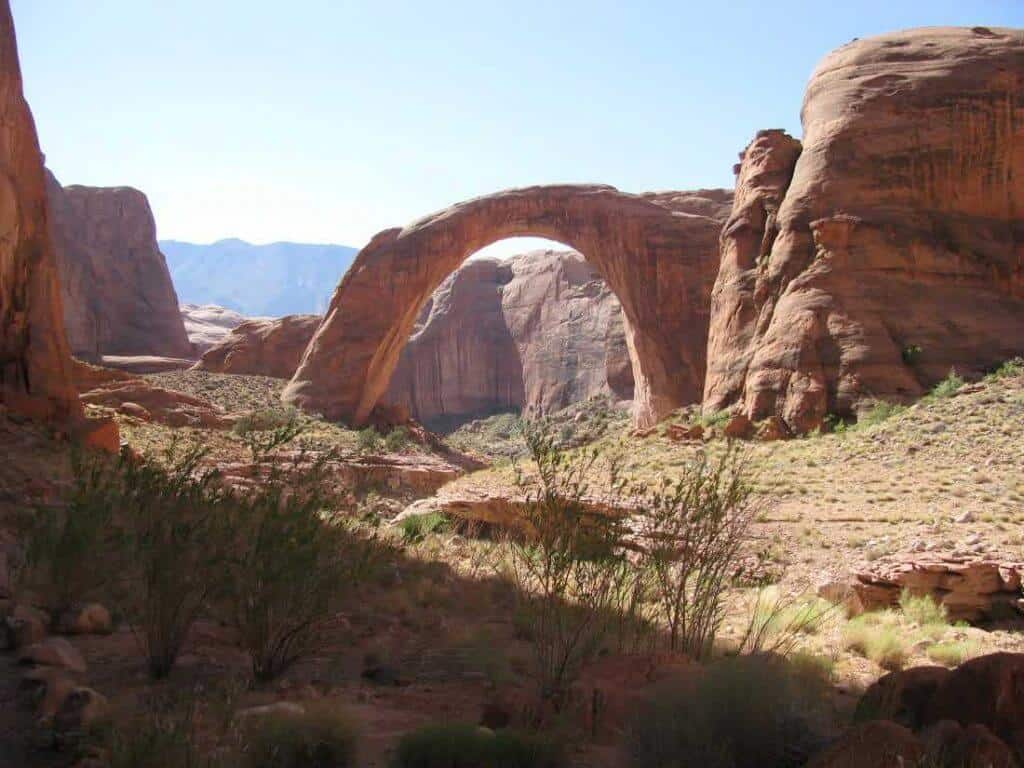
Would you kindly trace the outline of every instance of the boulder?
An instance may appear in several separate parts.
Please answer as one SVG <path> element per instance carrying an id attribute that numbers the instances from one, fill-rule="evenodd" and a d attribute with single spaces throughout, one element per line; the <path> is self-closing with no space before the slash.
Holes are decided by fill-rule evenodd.
<path id="1" fill-rule="evenodd" d="M 896 768 L 917 766 L 925 756 L 925 750 L 921 741 L 908 729 L 898 724 L 883 720 L 863 722 L 852 727 L 832 745 L 811 759 L 806 768 L 882 768 L 882 766 Z"/>
<path id="2" fill-rule="evenodd" d="M 110 710 L 109 702 L 103 695 L 88 687 L 77 687 L 65 698 L 54 718 L 54 729 L 61 734 L 85 731 L 91 726 L 106 718 Z"/>
<path id="3" fill-rule="evenodd" d="M 157 246 L 155 221 L 145 194 L 128 186 L 107 188 L 79 186 L 62 187 L 52 174 L 47 173 L 47 195 L 64 311 L 64 323 L 73 355 L 82 359 L 97 360 L 106 355 L 117 356 L 149 355 L 170 358 L 189 358 L 193 353 L 179 312 L 178 301 L 164 257 Z"/>
<path id="4" fill-rule="evenodd" d="M 56 622 L 56 631 L 62 634 L 73 635 L 108 634 L 112 631 L 112 620 L 109 611 L 102 605 L 98 603 L 88 603 L 65 611 L 58 616 Z"/>
<path id="5" fill-rule="evenodd" d="M 867 399 L 905 401 L 923 394 L 953 368 L 967 377 L 1024 351 L 1024 276 L 1019 213 L 1024 201 L 1024 85 L 1024 42 L 1018 29 L 932 27 L 855 40 L 828 54 L 811 76 L 802 107 L 803 144 L 779 131 L 760 132 L 741 155 L 732 213 L 723 231 L 720 268 L 712 296 L 704 406 L 713 411 L 738 405 L 755 422 L 776 415 L 796 434 L 816 429 L 830 413 L 849 417 Z"/>
<path id="6" fill-rule="evenodd" d="M 726 423 L 723 431 L 726 438 L 739 439 L 747 439 L 753 432 L 754 428 L 752 423 L 746 415 L 742 414 L 733 414 Z"/>
<path id="7" fill-rule="evenodd" d="M 19 650 L 18 658 L 20 663 L 32 665 L 59 668 L 70 672 L 85 673 L 87 666 L 85 660 L 79 651 L 69 642 L 63 638 L 57 637 L 48 637 Z"/>
<path id="8" fill-rule="evenodd" d="M 983 725 L 973 724 L 965 728 L 954 721 L 944 720 L 925 729 L 920 735 L 932 765 L 971 768 L 1017 768 L 1018 764 L 1010 748 Z"/>
<path id="9" fill-rule="evenodd" d="M 81 393 L 81 401 L 86 404 L 110 408 L 131 416 L 173 427 L 198 427 L 214 429 L 228 429 L 234 424 L 234 418 L 227 414 L 218 406 L 200 398 L 154 385 L 143 379 L 134 379 L 118 381 Z"/>
<path id="10" fill-rule="evenodd" d="M 701 441 L 705 435 L 703 426 L 697 425 L 669 424 L 665 430 L 665 436 L 674 442 L 686 442 Z"/>
<path id="11" fill-rule="evenodd" d="M 952 720 L 963 726 L 975 724 L 983 725 L 1008 745 L 1020 759 L 1024 756 L 1024 654 L 995 653 L 966 661 L 950 673 L 936 689 L 925 708 L 922 717 L 924 724 L 934 724 L 944 720 Z"/>
<path id="12" fill-rule="evenodd" d="M 39 718 L 51 718 L 57 714 L 66 699 L 78 685 L 67 670 L 51 667 L 38 667 L 29 670 L 23 675 L 19 684 L 19 694 L 36 713 Z"/>
<path id="13" fill-rule="evenodd" d="M 855 714 L 855 721 L 888 720 L 915 730 L 925 725 L 925 711 L 939 686 L 952 674 L 948 668 L 935 666 L 923 666 L 892 672 L 885 675 L 870 686 L 859 700 Z"/>
<path id="14" fill-rule="evenodd" d="M 0 404 L 9 411 L 31 417 L 61 422 L 78 420 L 83 413 L 71 380 L 71 359 L 64 328 L 56 259 L 47 221 L 46 191 L 43 162 L 32 116 L 24 97 L 13 21 L 8 1 L 0 4 L 0 124 L 0 298 Z"/>
<path id="15" fill-rule="evenodd" d="M 319 315 L 292 315 L 274 319 L 249 319 L 234 327 L 224 340 L 207 350 L 196 365 L 197 369 L 224 373 L 259 375 L 288 379 L 294 374 L 305 350 L 322 319 Z"/>
<path id="16" fill-rule="evenodd" d="M 852 586 L 868 611 L 896 605 L 904 589 L 916 595 L 929 595 L 945 607 L 951 620 L 976 622 L 1017 616 L 1024 570 L 1024 564 L 1006 561 L 989 560 L 978 556 L 962 556 L 920 553 L 879 559 L 856 573 Z"/>
<path id="17" fill-rule="evenodd" d="M 3 620 L 0 631 L 3 646 L 8 649 L 14 650 L 35 644 L 45 638 L 50 619 L 48 615 L 42 611 L 19 603 Z"/>

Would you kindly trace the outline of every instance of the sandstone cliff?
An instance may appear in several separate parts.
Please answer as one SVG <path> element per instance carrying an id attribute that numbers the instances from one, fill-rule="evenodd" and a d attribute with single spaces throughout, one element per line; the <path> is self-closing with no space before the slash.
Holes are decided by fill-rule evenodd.
<path id="1" fill-rule="evenodd" d="M 291 315 L 275 319 L 258 318 L 247 320 L 234 328 L 224 340 L 204 353 L 196 365 L 198 369 L 224 373 L 261 375 L 289 379 L 294 373 L 311 338 L 319 325 L 322 318 L 318 315 Z"/>
<path id="2" fill-rule="evenodd" d="M 31 113 L 24 98 L 14 28 L 8 1 L 0 3 L 0 188 L 0 397 L 5 408 L 36 417 L 54 419 L 77 419 L 82 414 L 71 376 L 71 362 L 62 320 L 62 310 L 53 250 L 47 220 L 43 161 Z"/>
<path id="3" fill-rule="evenodd" d="M 73 355 L 86 360 L 98 360 L 104 356 L 126 356 L 147 355 L 174 358 L 191 357 L 192 351 L 179 311 L 178 301 L 164 257 L 157 246 L 153 214 L 144 193 L 128 187 L 104 188 L 77 186 L 63 187 L 48 173 L 47 192 L 63 300 L 65 326 Z"/>
<path id="4" fill-rule="evenodd" d="M 201 355 L 227 338 L 232 330 L 248 320 L 265 320 L 270 318 L 251 318 L 229 309 L 211 304 L 201 305 L 187 303 L 180 305 L 180 311 L 186 332 L 196 354 Z"/>
<path id="5" fill-rule="evenodd" d="M 421 312 L 415 330 L 403 351 L 383 401 L 406 406 L 413 417 L 434 428 L 446 428 L 474 417 L 520 409 L 528 416 L 541 415 L 601 393 L 621 399 L 632 399 L 632 375 L 619 302 L 589 264 L 575 252 L 538 251 L 507 260 L 475 259 L 467 262 L 438 288 Z"/>
<path id="6" fill-rule="evenodd" d="M 964 374 L 976 373 L 1024 350 L 1024 35 L 1015 30 L 928 28 L 855 41 L 828 55 L 813 74 L 803 103 L 803 145 L 777 131 L 760 133 L 741 155 L 734 207 L 721 239 L 721 267 L 713 293 L 705 398 L 706 409 L 738 407 L 755 420 L 777 415 L 798 433 L 816 427 L 828 413 L 849 414 L 870 398 L 907 399 L 919 395 L 954 368 Z"/>

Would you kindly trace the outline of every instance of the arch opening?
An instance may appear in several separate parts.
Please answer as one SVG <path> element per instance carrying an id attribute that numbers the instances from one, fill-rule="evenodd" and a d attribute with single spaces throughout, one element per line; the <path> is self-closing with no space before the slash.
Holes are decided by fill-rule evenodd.
<path id="1" fill-rule="evenodd" d="M 533 238 L 507 238 L 471 254 L 458 269 L 446 278 L 422 307 L 381 402 L 401 407 L 430 429 L 447 434 L 465 423 L 503 413 L 521 414 L 528 419 L 550 414 L 595 397 L 627 409 L 633 399 L 633 374 L 620 303 L 605 281 L 580 253 L 557 241 Z"/>
<path id="2" fill-rule="evenodd" d="M 473 254 L 497 242 L 514 237 L 539 237 L 562 243 L 582 254 L 620 300 L 635 386 L 634 413 L 636 423 L 647 426 L 679 406 L 698 401 L 702 389 L 711 286 L 717 264 L 718 219 L 703 212 L 708 200 L 694 206 L 689 195 L 680 203 L 680 193 L 631 195 L 603 185 L 561 185 L 510 190 L 463 202 L 408 225 L 379 233 L 361 252 L 337 288 L 325 319 L 309 344 L 299 368 L 283 394 L 285 401 L 335 420 L 363 425 L 383 396 L 422 306 L 444 280 Z"/>

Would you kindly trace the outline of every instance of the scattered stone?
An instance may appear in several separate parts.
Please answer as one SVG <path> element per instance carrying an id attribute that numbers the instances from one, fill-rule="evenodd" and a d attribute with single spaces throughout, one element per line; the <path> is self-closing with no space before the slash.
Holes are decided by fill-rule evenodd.
<path id="1" fill-rule="evenodd" d="M 753 425 L 750 419 L 744 414 L 735 414 L 727 422 L 723 430 L 724 435 L 729 438 L 740 439 L 744 439 L 749 438 L 753 430 Z"/>
<path id="2" fill-rule="evenodd" d="M 109 634 L 112 630 L 112 620 L 109 612 L 103 605 L 96 603 L 91 603 L 65 611 L 57 618 L 56 631 L 62 634 L 73 635 L 100 634 Z"/>
<path id="3" fill-rule="evenodd" d="M 54 718 L 54 728 L 58 733 L 77 732 L 83 731 L 105 717 L 109 711 L 108 699 L 89 687 L 77 687 L 67 695 Z"/>
<path id="4" fill-rule="evenodd" d="M 974 522 L 975 518 L 973 514 L 970 510 L 967 510 L 953 518 L 954 523 L 960 524 L 964 524 Z"/>
<path id="5" fill-rule="evenodd" d="M 779 416 L 772 416 L 765 420 L 757 429 L 757 439 L 763 442 L 768 442 L 792 438 L 792 434 L 785 422 Z"/>
<path id="6" fill-rule="evenodd" d="M 916 766 L 925 755 L 924 744 L 908 729 L 890 721 L 876 720 L 855 725 L 828 748 L 816 756 L 807 764 L 807 768 L 875 768 L 905 766 Z"/>
<path id="7" fill-rule="evenodd" d="M 18 657 L 20 663 L 60 668 L 75 672 L 84 673 L 87 667 L 84 659 L 80 652 L 66 639 L 58 637 L 48 637 L 40 641 L 26 647 L 21 650 Z"/>
<path id="8" fill-rule="evenodd" d="M 669 424 L 666 428 L 665 433 L 666 437 L 674 442 L 684 442 L 699 441 L 703 439 L 704 435 L 704 428 L 700 425 L 689 426 L 680 424 Z"/>

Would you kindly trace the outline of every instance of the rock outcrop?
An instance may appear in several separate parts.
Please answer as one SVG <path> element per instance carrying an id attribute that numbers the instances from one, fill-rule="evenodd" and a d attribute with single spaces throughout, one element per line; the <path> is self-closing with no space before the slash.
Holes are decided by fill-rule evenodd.
<path id="1" fill-rule="evenodd" d="M 850 42 L 825 58 L 812 76 L 803 102 L 803 145 L 778 131 L 761 132 L 742 154 L 732 215 L 722 233 L 720 272 L 713 292 L 704 408 L 737 408 L 755 420 L 779 415 L 795 433 L 813 429 L 829 413 L 848 415 L 869 398 L 904 400 L 918 396 L 955 367 L 962 375 L 977 372 L 1024 351 L 1024 235 L 1020 215 L 1024 201 L 1024 39 L 1017 29 L 926 28 Z"/>
<path id="2" fill-rule="evenodd" d="M 509 190 L 461 203 L 405 227 L 381 231 L 359 254 L 335 292 L 330 307 L 283 396 L 285 401 L 332 418 L 363 424 L 384 393 L 421 308 L 437 287 L 469 256 L 489 244 L 511 236 L 539 236 L 562 242 L 584 254 L 621 302 L 635 383 L 636 418 L 646 425 L 676 408 L 699 399 L 704 377 L 710 288 L 717 268 L 717 240 L 730 195 L 725 191 L 628 195 L 608 186 L 564 185 Z"/>
<path id="3" fill-rule="evenodd" d="M 319 315 L 292 315 L 274 319 L 249 319 L 232 329 L 225 340 L 206 351 L 196 365 L 198 369 L 224 373 L 261 375 L 288 379 L 294 375 L 304 352 L 322 319 Z"/>
<path id="4" fill-rule="evenodd" d="M 523 411 L 527 416 L 547 413 L 599 394 L 632 400 L 633 380 L 619 302 L 584 258 L 573 252 L 537 251 L 506 260 L 476 259 L 468 261 L 442 283 L 425 305 L 391 379 L 384 401 L 406 407 L 415 419 L 440 430 L 472 418 L 510 410 Z"/>
<path id="5" fill-rule="evenodd" d="M 856 574 L 852 587 L 866 610 L 876 610 L 896 605 L 905 589 L 916 595 L 929 595 L 945 607 L 951 620 L 974 622 L 1019 617 L 1024 563 L 1001 562 L 977 556 L 961 556 L 929 554 L 920 554 L 905 558 L 888 558 L 876 561 Z"/>
<path id="6" fill-rule="evenodd" d="M 187 303 L 180 306 L 180 310 L 187 335 L 195 353 L 200 356 L 214 346 L 224 341 L 233 329 L 250 319 L 270 319 L 268 318 L 251 318 L 229 309 L 211 304 L 200 305 Z"/>
<path id="7" fill-rule="evenodd" d="M 0 403 L 9 410 L 42 419 L 71 420 L 81 417 L 81 408 L 71 380 L 71 360 L 63 325 L 63 316 L 54 253 L 47 220 L 45 179 L 42 158 L 31 112 L 24 98 L 15 34 L 8 1 L 0 3 L 0 189 Z"/>
<path id="8" fill-rule="evenodd" d="M 178 307 L 178 301 L 165 260 L 157 245 L 154 218 L 145 194 L 130 187 L 107 188 L 76 186 L 62 187 L 52 174 L 47 174 L 47 194 L 64 309 L 64 323 L 72 353 L 83 360 L 97 361 L 106 356 L 129 356 L 146 355 L 171 358 L 192 357 L 192 351 Z"/>

